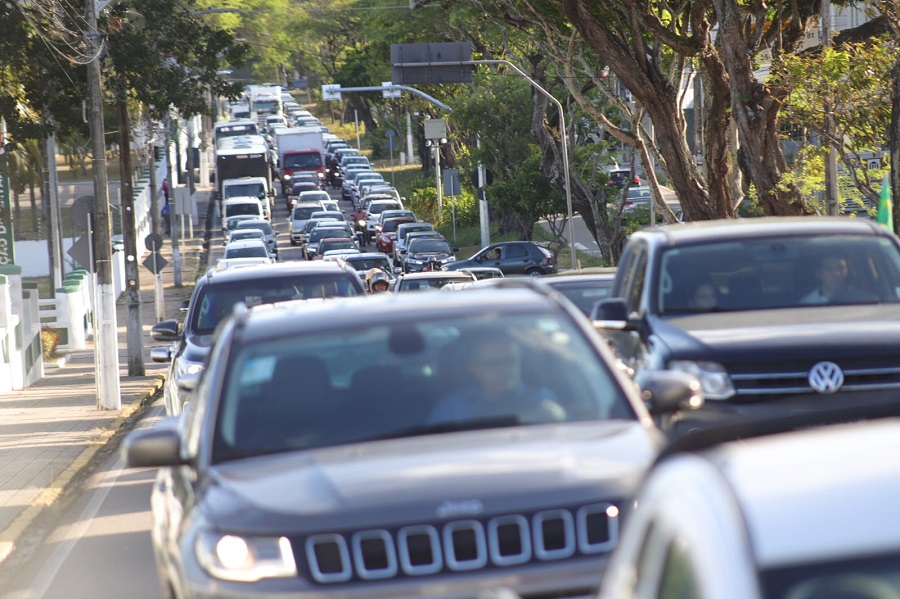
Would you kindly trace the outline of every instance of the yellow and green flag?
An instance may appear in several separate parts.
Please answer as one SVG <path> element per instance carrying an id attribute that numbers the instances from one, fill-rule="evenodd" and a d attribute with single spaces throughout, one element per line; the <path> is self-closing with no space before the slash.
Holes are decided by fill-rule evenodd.
<path id="1" fill-rule="evenodd" d="M 883 225 L 893 232 L 894 231 L 892 210 L 892 196 L 889 177 L 886 173 L 883 178 L 879 205 L 878 207 L 877 222 Z"/>

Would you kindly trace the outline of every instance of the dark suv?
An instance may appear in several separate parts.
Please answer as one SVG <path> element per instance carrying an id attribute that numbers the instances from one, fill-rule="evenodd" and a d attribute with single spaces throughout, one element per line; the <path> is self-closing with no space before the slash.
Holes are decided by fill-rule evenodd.
<path id="1" fill-rule="evenodd" d="M 900 380 L 900 249 L 896 236 L 870 220 L 835 218 L 768 218 L 739 221 L 724 221 L 647 229 L 632 235 L 624 250 L 609 298 L 597 304 L 594 325 L 610 338 L 622 360 L 633 369 L 639 380 L 642 374 L 665 368 L 693 373 L 701 379 L 706 402 L 703 408 L 680 422 L 679 426 L 700 425 L 700 421 L 781 416 L 786 412 L 814 411 L 841 401 L 896 401 Z"/>
<path id="2" fill-rule="evenodd" d="M 164 397 L 167 414 L 179 414 L 189 394 L 179 387 L 180 380 L 186 375 L 196 376 L 202 372 L 216 328 L 223 319 L 230 314 L 238 302 L 249 306 L 300 299 L 355 296 L 367 293 L 359 277 L 351 267 L 329 262 L 290 262 L 219 271 L 212 268 L 197 281 L 183 325 L 173 318 L 153 325 L 151 333 L 154 340 L 174 342 L 170 347 L 154 349 L 150 354 L 155 362 L 171 362 L 164 388 Z"/>
<path id="3" fill-rule="evenodd" d="M 467 260 L 458 260 L 444 266 L 444 270 L 455 270 L 473 267 L 489 266 L 499 268 L 506 275 L 526 275 L 537 276 L 557 272 L 557 266 L 552 253 L 548 250 L 532 242 L 526 241 L 509 241 L 493 244 L 484 248 Z"/>
<path id="4" fill-rule="evenodd" d="M 426 303 L 414 294 L 307 303 L 293 302 L 238 311 L 222 327 L 192 401 L 176 427 L 169 421 L 130 434 L 124 448 L 130 466 L 162 467 L 153 488 L 151 536 L 164 589 L 186 597 L 397 598 L 460 599 L 504 586 L 524 597 L 575 597 L 595 594 L 609 553 L 618 542 L 621 512 L 654 457 L 661 437 L 633 383 L 614 365 L 609 351 L 575 307 L 555 295 L 522 288 L 432 294 Z M 668 402 L 692 401 L 695 393 L 680 374 L 658 396 Z M 655 395 L 644 398 L 659 409 Z"/>

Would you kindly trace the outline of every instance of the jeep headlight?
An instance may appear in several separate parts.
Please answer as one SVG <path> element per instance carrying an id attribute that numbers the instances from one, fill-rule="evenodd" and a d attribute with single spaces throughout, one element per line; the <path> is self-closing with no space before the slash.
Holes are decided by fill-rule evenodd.
<path id="1" fill-rule="evenodd" d="M 200 534 L 195 545 L 196 556 L 199 563 L 207 573 L 216 578 L 222 580 L 245 582 L 255 582 L 265 578 L 284 578 L 297 576 L 297 570 L 289 540 L 285 537 L 248 537 L 233 535 L 224 535 L 210 532 Z"/>
<path id="2" fill-rule="evenodd" d="M 716 362 L 676 360 L 669 363 L 669 369 L 684 372 L 696 376 L 702 385 L 703 398 L 713 400 L 726 400 L 735 394 L 735 390 L 727 371 L 724 366 Z"/>

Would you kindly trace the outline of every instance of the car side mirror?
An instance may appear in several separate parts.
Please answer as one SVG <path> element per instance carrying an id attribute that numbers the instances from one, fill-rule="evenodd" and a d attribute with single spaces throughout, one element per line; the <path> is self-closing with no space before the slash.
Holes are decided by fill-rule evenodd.
<path id="1" fill-rule="evenodd" d="M 461 248 L 455 247 L 453 248 L 452 249 L 452 253 L 457 254 L 455 253 L 459 253 L 460 249 Z"/>
<path id="2" fill-rule="evenodd" d="M 179 340 L 179 328 L 178 321 L 174 319 L 168 319 L 155 324 L 151 329 L 151 337 L 157 341 L 170 342 Z"/>
<path id="3" fill-rule="evenodd" d="M 173 418 L 162 421 L 152 428 L 133 431 L 125 438 L 122 448 L 122 454 L 129 467 L 166 467 L 183 465 L 184 461 L 181 456 L 181 436 L 177 428 L 177 418 Z"/>
<path id="4" fill-rule="evenodd" d="M 624 330 L 629 329 L 628 313 L 624 298 L 608 298 L 597 303 L 594 308 L 591 317 L 592 323 L 595 329 L 599 331 L 608 330 Z"/>
<path id="5" fill-rule="evenodd" d="M 700 408 L 704 402 L 701 383 L 696 376 L 681 371 L 664 370 L 646 374 L 639 382 L 642 398 L 649 411 L 653 415 L 664 415 L 686 410 L 694 410 Z"/>

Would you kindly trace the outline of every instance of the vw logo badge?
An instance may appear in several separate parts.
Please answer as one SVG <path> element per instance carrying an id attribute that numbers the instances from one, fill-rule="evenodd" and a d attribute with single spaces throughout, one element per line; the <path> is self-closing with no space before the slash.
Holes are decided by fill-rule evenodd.
<path id="1" fill-rule="evenodd" d="M 828 394 L 833 393 L 839 390 L 843 384 L 844 380 L 844 376 L 840 367 L 835 363 L 826 361 L 815 364 L 811 369 L 808 376 L 808 381 L 812 389 L 821 394 Z"/>

